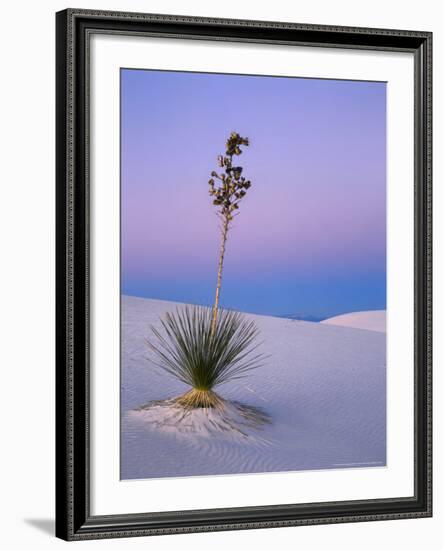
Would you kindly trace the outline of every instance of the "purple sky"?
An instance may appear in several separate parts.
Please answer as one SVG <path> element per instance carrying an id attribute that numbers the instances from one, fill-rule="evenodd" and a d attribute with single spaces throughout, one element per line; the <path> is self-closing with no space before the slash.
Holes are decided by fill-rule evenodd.
<path id="1" fill-rule="evenodd" d="M 234 130 L 250 138 L 251 144 L 239 158 L 245 175 L 253 184 L 241 206 L 228 240 L 221 300 L 223 306 L 255 313 L 322 318 L 350 311 L 386 308 L 386 83 L 152 71 L 123 69 L 121 73 L 122 169 L 121 189 L 122 259 L 122 293 L 136 296 L 210 305 L 213 301 L 220 239 L 217 219 L 208 192 L 207 181 L 229 133 Z"/>

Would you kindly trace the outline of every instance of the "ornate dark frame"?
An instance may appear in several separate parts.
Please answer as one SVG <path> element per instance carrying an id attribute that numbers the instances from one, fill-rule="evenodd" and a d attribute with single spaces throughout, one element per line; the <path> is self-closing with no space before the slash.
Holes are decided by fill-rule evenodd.
<path id="1" fill-rule="evenodd" d="M 432 83 L 431 74 L 432 33 L 396 30 L 327 26 L 274 22 L 220 19 L 181 16 L 69 9 L 56 14 L 56 119 L 56 211 L 56 300 L 56 536 L 66 540 L 150 535 L 348 522 L 428 517 L 432 515 L 431 390 L 432 328 L 431 149 L 432 145 L 431 106 Z M 89 345 L 88 330 L 89 314 L 88 199 L 89 177 L 89 37 L 94 33 L 159 36 L 163 37 L 315 46 L 321 47 L 413 52 L 415 67 L 415 362 L 415 493 L 414 497 L 307 504 L 262 506 L 175 512 L 91 516 L 89 506 Z"/>

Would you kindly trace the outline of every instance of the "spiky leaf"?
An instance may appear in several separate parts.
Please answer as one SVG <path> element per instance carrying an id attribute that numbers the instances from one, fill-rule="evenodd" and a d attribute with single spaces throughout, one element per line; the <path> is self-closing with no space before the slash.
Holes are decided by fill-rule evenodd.
<path id="1" fill-rule="evenodd" d="M 215 333 L 211 335 L 212 308 L 199 306 L 185 306 L 172 313 L 167 313 L 161 324 L 161 330 L 150 327 L 155 338 L 147 343 L 155 355 L 157 365 L 169 374 L 196 389 L 209 390 L 218 385 L 243 377 L 247 372 L 260 366 L 264 358 L 263 354 L 256 354 L 258 330 L 254 322 L 246 319 L 240 312 L 219 309 Z"/>

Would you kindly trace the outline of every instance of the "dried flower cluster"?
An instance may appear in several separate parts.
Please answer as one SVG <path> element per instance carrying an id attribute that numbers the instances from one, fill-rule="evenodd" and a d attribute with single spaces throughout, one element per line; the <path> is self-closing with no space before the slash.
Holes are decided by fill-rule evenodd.
<path id="1" fill-rule="evenodd" d="M 238 210 L 241 199 L 246 195 L 246 191 L 251 187 L 251 181 L 242 176 L 243 167 L 239 166 L 233 166 L 233 156 L 242 154 L 241 145 L 249 146 L 249 139 L 245 137 L 241 137 L 238 133 L 232 132 L 226 142 L 226 150 L 225 155 L 219 155 L 217 159 L 219 167 L 224 168 L 224 172 L 220 173 L 213 171 L 208 182 L 210 187 L 209 194 L 214 197 L 213 202 L 214 206 L 220 206 L 219 212 L 227 221 L 231 221 L 235 210 Z M 215 179 L 218 180 L 217 184 Z"/>

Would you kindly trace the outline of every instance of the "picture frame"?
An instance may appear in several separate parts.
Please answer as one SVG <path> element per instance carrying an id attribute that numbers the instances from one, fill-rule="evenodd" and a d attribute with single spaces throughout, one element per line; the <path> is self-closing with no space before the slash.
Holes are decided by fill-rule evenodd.
<path id="1" fill-rule="evenodd" d="M 321 524 L 429 517 L 432 513 L 432 198 L 432 32 L 342 27 L 289 23 L 71 9 L 56 14 L 56 368 L 56 536 L 65 540 L 75 540 Z M 167 40 L 213 41 L 224 45 L 229 43 L 318 49 L 319 53 L 338 50 L 383 53 L 404 53 L 413 56 L 414 115 L 413 144 L 414 215 L 413 242 L 406 243 L 414 247 L 413 330 L 413 393 L 409 404 L 413 413 L 413 495 L 399 497 L 395 494 L 381 498 L 320 501 L 268 504 L 265 497 L 251 506 L 220 507 L 201 509 L 176 509 L 171 498 L 171 509 L 166 511 L 147 510 L 137 513 L 95 514 L 91 507 L 91 489 L 96 469 L 91 467 L 91 451 L 97 431 L 91 430 L 91 419 L 94 396 L 90 388 L 95 366 L 91 359 L 94 343 L 91 339 L 91 277 L 94 277 L 90 234 L 91 220 L 97 213 L 90 207 L 92 166 L 96 161 L 91 143 L 91 38 L 96 35 L 123 37 L 157 37 Z M 402 203 L 394 207 L 401 211 Z"/>

